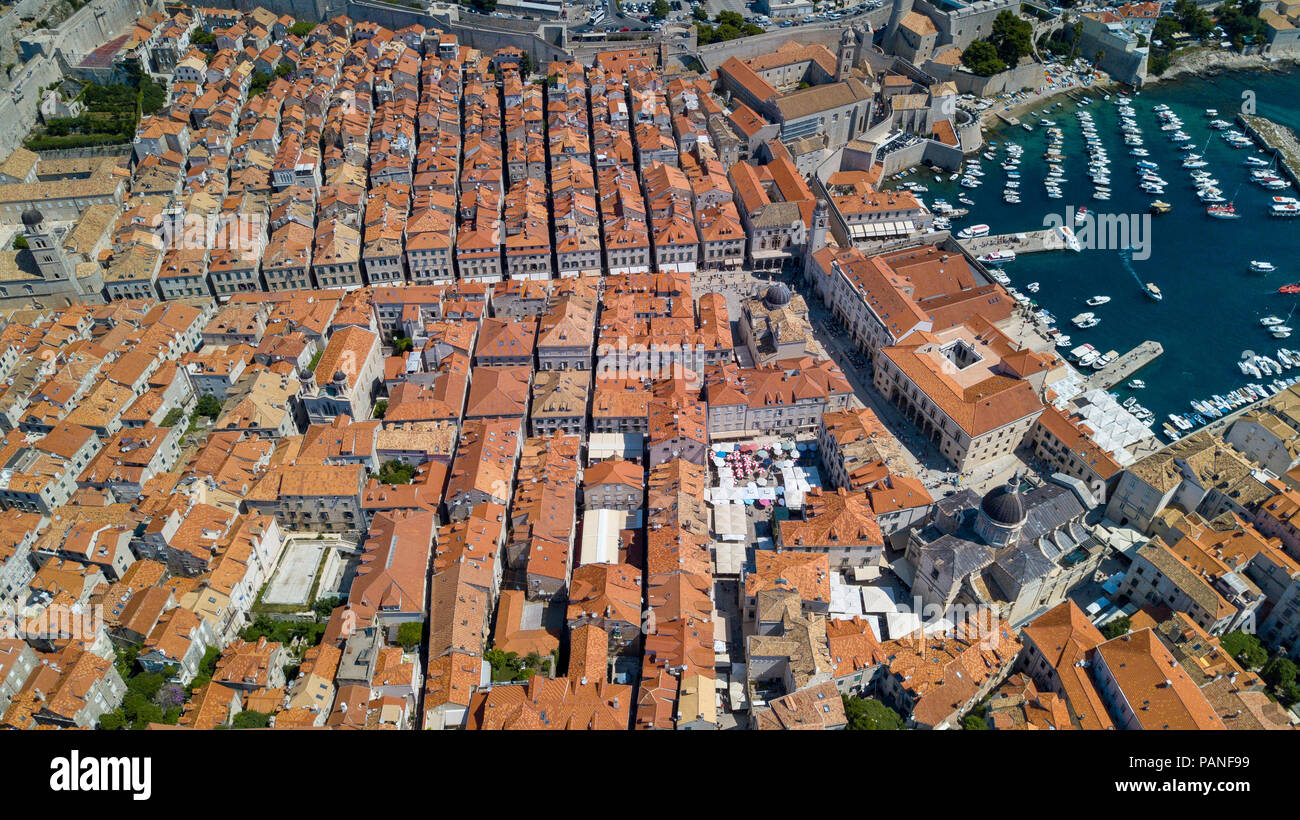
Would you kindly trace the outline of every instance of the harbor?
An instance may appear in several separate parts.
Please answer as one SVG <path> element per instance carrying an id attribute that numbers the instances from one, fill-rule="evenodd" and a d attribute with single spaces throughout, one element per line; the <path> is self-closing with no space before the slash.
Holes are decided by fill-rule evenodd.
<path id="1" fill-rule="evenodd" d="M 1167 441 L 1218 417 L 1202 408 L 1231 413 L 1273 391 L 1288 378 L 1258 377 L 1238 367 L 1243 349 L 1277 360 L 1300 310 L 1300 257 L 1294 234 L 1276 222 L 1289 198 L 1300 198 L 1292 184 L 1300 143 L 1289 155 L 1282 142 L 1294 139 L 1286 129 L 1300 124 L 1300 98 L 1292 92 L 1295 74 L 1227 72 L 1197 87 L 1171 82 L 1129 97 L 1087 88 L 1014 111 L 1018 127 L 994 117 L 980 152 L 967 157 L 959 174 L 910 188 L 928 202 L 949 200 L 969 214 L 950 217 L 948 231 L 1008 290 L 1033 337 L 1045 338 L 1063 354 L 1087 344 L 1095 353 L 1091 363 L 1078 365 L 1080 381 L 1150 410 L 1143 420 Z M 1277 131 L 1232 118 L 1246 89 L 1261 101 L 1259 112 Z M 1055 236 L 1073 236 L 1078 253 L 1044 253 L 1067 245 Z M 1170 416 L 1179 416 L 1188 427 L 1164 428 Z M 1147 342 L 1158 342 L 1161 352 L 1153 356 Z M 1043 227 L 1052 224 L 1073 227 L 1072 232 Z M 1268 317 L 1280 320 L 1274 327 L 1260 324 Z"/>

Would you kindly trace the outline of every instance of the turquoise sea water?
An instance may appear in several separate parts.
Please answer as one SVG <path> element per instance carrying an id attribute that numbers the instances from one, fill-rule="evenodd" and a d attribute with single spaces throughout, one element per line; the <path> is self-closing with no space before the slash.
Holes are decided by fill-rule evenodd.
<path id="1" fill-rule="evenodd" d="M 1085 206 L 1094 213 L 1143 214 L 1155 198 L 1172 203 L 1172 212 L 1150 218 L 1150 258 L 1132 261 L 1132 273 L 1118 250 L 1065 251 L 1022 256 L 1003 268 L 1018 289 L 1036 280 L 1041 290 L 1029 296 L 1055 316 L 1074 347 L 1086 342 L 1103 351 L 1114 349 L 1122 353 L 1150 338 L 1163 344 L 1164 354 L 1137 374 L 1148 386 L 1138 392 L 1117 385 L 1120 396 L 1134 395 L 1157 416 L 1156 432 L 1169 412 L 1190 413 L 1189 401 L 1227 392 L 1253 380 L 1243 376 L 1236 364 L 1244 349 L 1274 357 L 1279 346 L 1300 351 L 1300 310 L 1296 297 L 1277 294 L 1279 285 L 1300 281 L 1300 219 L 1280 219 L 1267 215 L 1269 200 L 1276 195 L 1300 197 L 1294 190 L 1269 191 L 1251 182 L 1243 160 L 1259 151 L 1231 148 L 1210 125 L 1205 108 L 1217 108 L 1220 118 L 1231 121 L 1243 104 L 1243 92 L 1252 92 L 1257 113 L 1300 131 L 1300 73 L 1238 72 L 1162 84 L 1131 98 L 1149 157 L 1132 157 L 1122 139 L 1117 105 L 1094 92 L 1089 110 L 1111 161 L 1111 200 L 1095 201 L 1076 104 L 1061 96 L 1062 106 L 1042 115 L 1064 129 L 1064 198 L 1048 199 L 1044 190 L 1046 131 L 1031 115 L 1022 117 L 1035 131 L 1004 126 L 986 133 L 986 140 L 997 141 L 996 161 L 981 160 L 985 184 L 972 190 L 952 182 L 936 183 L 928 171 L 908 178 L 930 185 L 930 199 L 941 197 L 958 207 L 961 193 L 976 202 L 969 217 L 953 221 L 954 232 L 969 224 L 987 223 L 993 234 L 1042 229 L 1046 213 L 1065 214 L 1066 206 Z M 1241 220 L 1218 220 L 1207 217 L 1175 144 L 1161 131 L 1152 107 L 1160 102 L 1172 107 L 1227 198 L 1234 198 Z M 1021 205 L 1004 204 L 1002 162 L 1006 141 L 1022 145 Z M 1135 169 L 1138 159 L 1153 160 L 1169 186 L 1157 197 L 1138 189 Z M 1297 329 L 1289 339 L 1275 340 L 1258 323 L 1266 315 L 1285 317 L 1296 307 L 1287 324 Z M 1094 311 L 1103 321 L 1093 329 L 1079 330 L 1068 321 L 1082 311 Z M 1158 303 L 1144 295 L 1137 280 L 1156 282 L 1166 297 Z M 1278 269 L 1268 275 L 1249 271 L 1251 259 L 1270 260 Z M 1106 306 L 1088 307 L 1084 300 L 1099 293 L 1112 297 Z M 1299 367 L 1283 375 L 1300 375 Z"/>

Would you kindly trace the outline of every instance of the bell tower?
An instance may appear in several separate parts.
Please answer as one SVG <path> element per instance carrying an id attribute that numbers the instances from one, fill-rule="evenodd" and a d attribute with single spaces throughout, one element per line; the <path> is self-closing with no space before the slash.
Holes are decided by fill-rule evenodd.
<path id="1" fill-rule="evenodd" d="M 24 237 L 39 269 L 42 279 L 49 281 L 67 281 L 73 279 L 73 266 L 63 252 L 61 245 L 61 236 L 44 223 L 43 214 L 33 206 L 20 215 L 24 226 Z"/>

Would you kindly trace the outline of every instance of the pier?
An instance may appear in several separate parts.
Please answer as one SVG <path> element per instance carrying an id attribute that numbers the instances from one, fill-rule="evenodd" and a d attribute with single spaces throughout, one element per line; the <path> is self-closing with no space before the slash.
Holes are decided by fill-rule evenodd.
<path id="1" fill-rule="evenodd" d="M 1084 390 L 1101 389 L 1108 390 L 1118 384 L 1124 382 L 1163 353 L 1163 346 L 1155 341 L 1147 340 L 1118 358 L 1114 362 L 1086 377 L 1084 381 Z"/>
<path id="2" fill-rule="evenodd" d="M 1292 184 L 1300 187 L 1300 143 L 1291 129 L 1273 122 L 1264 117 L 1253 115 L 1237 114 L 1236 121 L 1248 135 L 1277 158 L 1279 170 L 1288 177 Z"/>
<path id="3" fill-rule="evenodd" d="M 957 238 L 955 232 L 953 235 L 970 254 L 978 256 L 997 251 L 1014 251 L 1017 255 L 1031 253 L 1062 250 L 1066 247 L 1060 232 L 1053 227 L 1040 230 L 967 239 Z"/>

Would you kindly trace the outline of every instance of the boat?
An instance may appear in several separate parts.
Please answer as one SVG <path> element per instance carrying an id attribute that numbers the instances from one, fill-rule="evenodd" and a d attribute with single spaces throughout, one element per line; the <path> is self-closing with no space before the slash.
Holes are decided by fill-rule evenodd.
<path id="1" fill-rule="evenodd" d="M 1291 335 L 1292 329 L 1284 325 L 1277 325 L 1269 328 L 1269 332 L 1276 338 L 1286 338 Z"/>
<path id="2" fill-rule="evenodd" d="M 1074 218 L 1074 222 L 1076 226 L 1084 224 L 1088 216 L 1089 212 L 1086 206 L 1080 206 L 1076 211 Z"/>
<path id="3" fill-rule="evenodd" d="M 1153 214 L 1161 214 L 1168 213 L 1172 208 L 1171 204 L 1158 199 L 1151 202 L 1150 209 Z"/>
<path id="4" fill-rule="evenodd" d="M 1283 203 L 1281 204 L 1272 204 L 1269 211 L 1270 215 L 1281 217 L 1293 217 L 1300 216 L 1300 204 Z"/>
<path id="5" fill-rule="evenodd" d="M 1245 166 L 1258 168 L 1271 166 L 1270 162 L 1262 158 L 1253 156 L 1251 157 L 1247 157 L 1243 163 Z"/>
<path id="6" fill-rule="evenodd" d="M 1213 218 L 1220 219 L 1238 219 L 1241 215 L 1235 212 L 1234 204 L 1230 202 L 1223 204 L 1211 204 L 1206 209 L 1207 215 Z"/>
<path id="7" fill-rule="evenodd" d="M 987 236 L 990 230 L 988 224 L 978 224 L 966 228 L 959 232 L 958 237 L 964 239 L 977 238 Z"/>
<path id="8" fill-rule="evenodd" d="M 1266 261 L 1252 260 L 1250 263 L 1250 269 L 1254 272 L 1266 273 L 1275 271 L 1276 267 L 1271 263 Z"/>
<path id="9" fill-rule="evenodd" d="M 1040 283 L 1036 282 L 1032 282 L 1026 285 L 1026 290 L 1030 293 L 1037 293 L 1040 288 Z"/>
<path id="10" fill-rule="evenodd" d="M 1081 359 L 1089 353 L 1095 353 L 1096 351 L 1093 345 L 1086 343 L 1074 349 L 1069 352 L 1070 357 L 1076 359 Z"/>
<path id="11" fill-rule="evenodd" d="M 1001 264 L 1014 261 L 1016 257 L 1015 252 L 1010 250 L 1000 250 L 991 252 L 978 257 L 979 261 L 988 264 Z"/>
<path id="12" fill-rule="evenodd" d="M 1294 283 L 1278 287 L 1278 293 L 1286 295 L 1300 294 L 1300 283 Z"/>
<path id="13" fill-rule="evenodd" d="M 1086 304 L 1090 306 L 1099 306 L 1108 303 L 1111 299 L 1111 297 L 1103 295 L 1097 295 L 1086 300 Z"/>
<path id="14" fill-rule="evenodd" d="M 1163 299 L 1163 295 L 1159 288 L 1153 283 L 1147 282 L 1144 287 L 1144 292 L 1149 296 L 1157 301 L 1161 301 Z"/>
<path id="15" fill-rule="evenodd" d="M 1275 316 L 1269 316 L 1261 318 L 1260 323 L 1262 326 L 1267 327 L 1282 325 L 1284 320 Z"/>
<path id="16" fill-rule="evenodd" d="M 1127 385 L 1130 389 L 1143 389 L 1146 387 L 1145 382 L 1140 379 L 1134 379 L 1129 381 Z"/>
<path id="17" fill-rule="evenodd" d="M 1094 327 L 1100 323 L 1100 319 L 1090 312 L 1085 312 L 1074 317 L 1071 321 L 1077 327 L 1084 329 Z"/>

